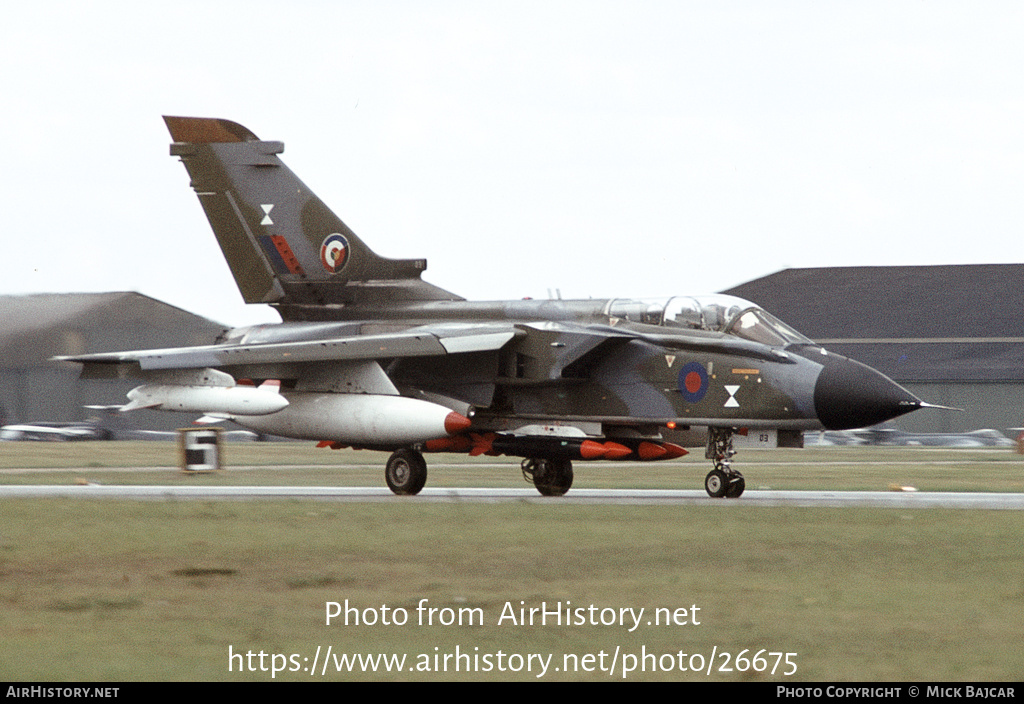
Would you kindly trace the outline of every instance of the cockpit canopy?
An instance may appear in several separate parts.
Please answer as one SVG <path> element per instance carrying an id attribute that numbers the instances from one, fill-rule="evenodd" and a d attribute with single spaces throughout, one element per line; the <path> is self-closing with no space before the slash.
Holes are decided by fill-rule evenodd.
<path id="1" fill-rule="evenodd" d="M 737 297 L 721 294 L 691 297 L 674 297 L 667 299 L 615 299 L 609 302 L 607 312 L 610 317 L 628 320 L 634 322 L 665 327 L 726 333 L 771 346 L 784 346 L 790 344 L 813 344 L 809 339 L 751 302 Z"/>

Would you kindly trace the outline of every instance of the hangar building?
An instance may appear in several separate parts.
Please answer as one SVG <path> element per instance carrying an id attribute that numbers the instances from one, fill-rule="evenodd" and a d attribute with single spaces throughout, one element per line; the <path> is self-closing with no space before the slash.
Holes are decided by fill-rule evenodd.
<path id="1" fill-rule="evenodd" d="M 1024 426 L 1024 264 L 814 268 L 783 270 L 724 291 L 753 301 L 831 351 L 856 359 L 881 371 L 927 402 L 965 409 L 961 412 L 923 409 L 894 421 L 894 426 L 913 432 L 962 432 L 991 427 L 1013 436 L 1007 429 Z"/>
<path id="2" fill-rule="evenodd" d="M 225 326 L 138 293 L 128 292 L 47 294 L 0 296 L 0 419 L 4 423 L 84 421 L 94 413 L 82 407 L 86 404 L 124 404 L 127 391 L 139 384 L 138 380 L 109 381 L 79 380 L 80 364 L 51 362 L 51 356 L 135 349 L 147 349 L 211 343 L 225 330 Z M 183 423 L 178 415 L 143 410 L 135 421 L 143 428 L 169 430 Z"/>

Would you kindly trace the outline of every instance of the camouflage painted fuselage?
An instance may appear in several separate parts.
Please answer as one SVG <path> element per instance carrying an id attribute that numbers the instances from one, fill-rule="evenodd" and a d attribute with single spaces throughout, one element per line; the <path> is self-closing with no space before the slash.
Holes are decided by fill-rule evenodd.
<path id="1" fill-rule="evenodd" d="M 673 456 L 674 447 L 642 443 L 700 441 L 706 429 L 772 429 L 793 439 L 802 430 L 854 428 L 874 424 L 918 408 L 921 401 L 873 369 L 829 353 L 748 301 L 725 296 L 679 297 L 657 301 L 628 299 L 471 302 L 421 280 L 425 259 L 392 260 L 377 255 L 282 163 L 283 143 L 261 141 L 245 127 L 225 120 L 167 117 L 173 154 L 181 159 L 246 302 L 273 305 L 284 323 L 232 330 L 218 346 L 80 356 L 87 376 L 137 375 L 150 383 L 136 394 L 158 408 L 162 399 L 226 398 L 226 394 L 189 392 L 206 387 L 278 380 L 286 404 L 256 404 L 259 408 L 286 406 L 272 413 L 228 415 L 239 423 L 266 432 L 379 449 L 417 448 L 591 459 L 620 459 L 630 452 L 644 460 Z"/>

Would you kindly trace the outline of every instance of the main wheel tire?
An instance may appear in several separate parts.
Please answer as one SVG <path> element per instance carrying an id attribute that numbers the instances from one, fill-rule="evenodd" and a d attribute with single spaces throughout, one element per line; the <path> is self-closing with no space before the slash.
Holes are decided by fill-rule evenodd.
<path id="1" fill-rule="evenodd" d="M 574 477 L 571 461 L 566 459 L 556 460 L 543 460 L 536 460 L 536 469 L 534 475 L 534 485 L 543 496 L 562 496 L 571 488 Z"/>
<path id="2" fill-rule="evenodd" d="M 426 483 L 427 475 L 427 465 L 422 455 L 417 450 L 403 449 L 393 453 L 386 464 L 385 475 L 386 482 L 391 491 L 398 495 L 414 495 L 419 493 Z"/>
<path id="3" fill-rule="evenodd" d="M 725 497 L 729 487 L 729 481 L 727 475 L 722 470 L 716 469 L 708 473 L 705 479 L 705 488 L 709 496 L 713 498 L 720 498 Z"/>

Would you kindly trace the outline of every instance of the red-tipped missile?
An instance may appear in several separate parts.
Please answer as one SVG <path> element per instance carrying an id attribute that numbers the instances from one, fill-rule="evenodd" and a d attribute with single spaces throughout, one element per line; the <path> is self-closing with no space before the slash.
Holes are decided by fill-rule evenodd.
<path id="1" fill-rule="evenodd" d="M 423 450 L 429 452 L 469 452 L 470 456 L 476 457 L 480 455 L 497 456 L 504 454 L 517 457 L 546 457 L 552 459 L 671 459 L 688 453 L 681 446 L 668 442 L 625 440 L 621 442 L 533 435 L 522 436 L 503 433 L 485 432 L 461 435 L 431 440 L 424 443 Z"/>
<path id="2" fill-rule="evenodd" d="M 605 449 L 606 449 L 604 459 L 612 460 L 627 459 L 634 453 L 630 448 L 616 442 L 609 442 L 604 443 Z"/>
<path id="3" fill-rule="evenodd" d="M 675 459 L 689 454 L 689 451 L 680 445 L 673 443 L 665 442 L 660 444 L 667 450 L 667 455 L 660 459 Z"/>
<path id="4" fill-rule="evenodd" d="M 605 441 L 551 436 L 520 436 L 490 432 L 471 433 L 427 441 L 422 449 L 428 452 L 467 452 L 472 456 L 495 456 L 542 457 L 552 459 L 613 460 L 635 460 L 648 461 L 674 459 L 688 454 L 687 449 L 672 443 L 642 440 Z"/>
<path id="5" fill-rule="evenodd" d="M 667 454 L 667 450 L 660 444 L 645 441 L 640 443 L 637 452 L 640 459 L 647 461 L 660 459 Z"/>
<path id="6" fill-rule="evenodd" d="M 686 449 L 673 443 L 648 441 L 641 441 L 636 449 L 638 458 L 643 461 L 650 461 L 674 459 L 689 454 Z"/>
<path id="7" fill-rule="evenodd" d="M 584 440 L 580 445 L 580 455 L 583 460 L 594 460 L 604 458 L 606 453 L 606 449 L 603 443 L 590 440 Z"/>

